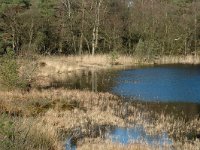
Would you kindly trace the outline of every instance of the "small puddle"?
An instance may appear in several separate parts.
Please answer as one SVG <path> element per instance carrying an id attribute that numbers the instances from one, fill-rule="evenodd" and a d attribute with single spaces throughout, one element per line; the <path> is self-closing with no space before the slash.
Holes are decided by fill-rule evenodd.
<path id="1" fill-rule="evenodd" d="M 72 140 L 73 139 L 69 138 L 66 143 L 66 150 L 76 150 L 76 144 L 72 142 Z"/>
<path id="2" fill-rule="evenodd" d="M 114 143 L 119 143 L 123 145 L 127 145 L 133 143 L 144 143 L 150 145 L 155 145 L 162 148 L 163 147 L 167 145 L 169 146 L 173 144 L 173 140 L 168 137 L 167 133 L 165 133 L 154 135 L 147 134 L 142 126 L 138 126 L 138 127 L 129 128 L 125 128 L 113 127 L 107 132 L 105 134 L 105 139 L 111 140 Z M 76 150 L 76 145 L 73 141 L 71 137 L 70 139 L 67 140 L 66 146 L 66 150 Z"/>
<path id="3" fill-rule="evenodd" d="M 116 142 L 125 145 L 133 143 L 145 143 L 149 145 L 151 145 L 155 144 L 159 146 L 170 145 L 172 144 L 172 140 L 168 137 L 167 133 L 163 133 L 159 135 L 151 135 L 146 133 L 143 127 L 139 126 L 141 127 L 129 128 L 116 128 L 110 131 L 110 132 L 107 137 L 113 141 L 111 142 Z"/>

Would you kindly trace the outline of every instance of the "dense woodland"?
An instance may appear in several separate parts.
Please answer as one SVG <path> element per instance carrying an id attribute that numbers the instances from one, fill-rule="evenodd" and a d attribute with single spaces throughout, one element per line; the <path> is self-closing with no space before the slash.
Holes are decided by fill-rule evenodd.
<path id="1" fill-rule="evenodd" d="M 123 54 L 131 54 L 139 56 L 148 55 L 148 56 L 175 55 L 185 55 L 189 54 L 198 55 L 200 52 L 200 0 L 0 0 L 0 54 L 5 53 L 8 48 L 12 48 L 17 55 L 38 54 L 43 54 L 47 55 L 54 54 L 89 54 L 117 52 Z"/>

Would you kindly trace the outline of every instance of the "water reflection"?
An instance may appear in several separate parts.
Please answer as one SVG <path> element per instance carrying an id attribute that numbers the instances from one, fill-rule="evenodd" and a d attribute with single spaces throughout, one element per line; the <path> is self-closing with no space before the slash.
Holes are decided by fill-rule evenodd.
<path id="1" fill-rule="evenodd" d="M 76 144 L 72 142 L 72 139 L 70 137 L 68 140 L 67 138 L 66 146 L 66 150 L 76 150 Z"/>
<path id="2" fill-rule="evenodd" d="M 70 80 L 59 81 L 61 80 L 54 80 L 50 85 L 50 86 L 46 88 L 59 88 L 63 87 L 73 89 L 77 89 L 88 90 L 96 92 L 107 92 L 111 91 L 112 87 L 116 86 L 114 85 L 116 84 L 114 79 L 118 76 L 118 71 L 111 70 L 105 71 L 100 71 L 102 72 L 91 70 L 84 70 L 74 74 L 74 77 L 69 79 Z"/>
<path id="3" fill-rule="evenodd" d="M 167 146 L 171 146 L 173 143 L 173 141 L 168 137 L 167 133 L 163 133 L 154 135 L 147 134 L 142 126 L 135 126 L 137 127 L 127 128 L 112 127 L 111 130 L 105 133 L 106 134 L 105 138 L 115 143 L 119 143 L 125 145 L 137 143 L 145 143 L 149 145 L 156 145 L 156 146 L 161 148 L 167 145 Z M 66 150 L 76 150 L 76 144 L 72 142 L 72 140 L 70 137 L 67 141 L 66 146 Z"/>
<path id="4" fill-rule="evenodd" d="M 142 126 L 138 126 L 140 127 L 128 128 L 115 128 L 109 133 L 108 134 L 108 138 L 112 140 L 114 142 L 120 143 L 124 145 L 130 144 L 133 143 L 145 143 L 149 145 L 151 145 L 155 144 L 161 147 L 165 145 L 172 145 L 173 142 L 172 141 L 165 132 L 159 135 L 153 135 L 147 134 Z"/>
<path id="5" fill-rule="evenodd" d="M 74 75 L 74 78 L 69 80 L 63 81 L 56 81 L 52 82 L 51 87 L 57 88 L 62 87 L 74 89 L 80 89 L 89 90 L 97 92 L 110 92 L 126 98 L 130 100 L 139 100 L 139 104 L 140 103 L 146 104 L 147 108 L 157 112 L 173 113 L 173 115 L 179 114 L 177 115 L 183 114 L 188 116 L 188 118 L 200 114 L 200 65 L 161 65 L 157 66 L 152 66 L 133 68 L 127 68 L 120 70 L 107 70 L 97 72 L 93 71 L 85 70 Z"/>

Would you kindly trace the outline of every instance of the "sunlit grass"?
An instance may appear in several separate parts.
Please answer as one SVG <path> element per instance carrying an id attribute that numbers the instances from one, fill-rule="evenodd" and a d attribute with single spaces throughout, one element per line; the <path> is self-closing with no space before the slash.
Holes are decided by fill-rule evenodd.
<path id="1" fill-rule="evenodd" d="M 155 119 L 148 120 L 147 118 L 152 117 L 151 112 L 145 111 L 145 106 L 140 104 L 128 103 L 128 107 L 124 107 L 124 102 L 118 97 L 108 93 L 95 93 L 87 91 L 69 90 L 60 89 L 56 90 L 52 89 L 53 90 L 41 90 L 43 91 L 33 90 L 26 93 L 19 91 L 14 91 L 0 92 L 0 102 L 1 114 L 5 113 L 13 118 L 15 118 L 16 130 L 18 134 L 27 137 L 22 145 L 26 147 L 35 146 L 40 149 L 47 149 L 48 146 L 51 149 L 63 149 L 67 138 L 68 137 L 74 135 L 77 139 L 77 149 L 90 149 L 96 147 L 100 149 L 155 149 L 154 145 L 148 145 L 142 141 L 128 145 L 120 145 L 104 139 L 103 136 L 104 132 L 100 130 L 95 129 L 102 126 L 131 127 L 138 124 L 143 126 L 147 134 L 154 135 L 160 134 L 166 131 L 173 140 L 174 138 L 173 145 L 179 149 L 190 149 L 192 150 L 199 146 L 199 140 L 195 141 L 196 134 L 200 132 L 200 122 L 198 118 L 193 119 L 187 122 L 183 119 L 174 119 L 172 116 L 161 114 L 154 115 Z M 188 135 L 192 133 L 192 139 L 188 139 Z M 124 112 L 125 108 L 127 109 L 125 115 Z M 86 141 L 89 137 L 90 142 Z M 79 134 L 75 133 L 79 130 Z M 12 142 L 19 142 L 18 140 Z M 100 137 L 99 141 L 97 137 Z"/>

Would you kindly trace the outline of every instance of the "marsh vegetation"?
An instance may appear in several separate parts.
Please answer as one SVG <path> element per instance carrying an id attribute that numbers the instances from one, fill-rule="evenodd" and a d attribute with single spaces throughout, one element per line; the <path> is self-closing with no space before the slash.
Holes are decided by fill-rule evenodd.
<path id="1" fill-rule="evenodd" d="M 79 63 L 79 57 L 68 58 L 60 57 L 42 59 L 42 64 L 40 58 L 33 62 L 25 63 L 28 60 L 17 60 L 18 64 L 24 63 L 20 69 L 18 78 L 22 78 L 26 67 L 37 65 L 35 72 L 31 75 L 32 80 L 29 80 L 31 85 L 30 89 L 19 87 L 3 89 L 0 92 L 0 102 L 1 124 L 0 128 L 1 134 L 1 147 L 4 149 L 67 149 L 75 147 L 78 149 L 91 149 L 95 148 L 104 149 L 162 149 L 160 148 L 169 149 L 173 147 L 177 149 L 198 149 L 199 145 L 199 137 L 200 127 L 199 114 L 195 112 L 192 116 L 186 117 L 174 113 L 166 113 L 165 109 L 166 105 L 162 107 L 153 104 L 137 101 L 138 99 L 132 101 L 128 101 L 122 97 L 111 94 L 105 91 L 99 92 L 100 85 L 95 88 L 99 81 L 104 81 L 108 87 L 109 82 L 105 77 L 109 77 L 108 74 L 104 76 L 104 80 L 97 76 L 98 72 L 106 72 L 110 68 L 116 67 L 115 71 L 111 74 L 118 76 L 114 73 L 127 65 L 111 65 L 106 67 L 99 62 L 86 59 L 89 62 L 82 66 Z M 108 138 L 108 134 L 121 129 L 125 132 L 130 139 L 125 143 L 118 141 L 114 142 L 112 138 Z M 74 89 L 65 85 L 66 79 L 70 79 L 70 83 L 77 85 L 77 81 L 80 85 L 87 78 L 90 88 Z M 67 70 L 67 67 L 62 70 L 55 70 L 65 64 L 69 63 L 71 59 L 78 60 L 73 65 L 73 70 Z M 130 131 L 142 126 L 142 130 L 136 130 L 139 135 L 139 139 L 130 137 L 134 135 L 131 131 L 130 134 L 125 131 Z M 158 140 L 149 142 L 144 135 L 148 135 L 149 139 L 155 139 L 153 138 L 162 139 L 163 135 L 168 135 L 164 139 L 164 144 Z M 55 86 L 58 84 L 50 84 L 56 80 L 61 86 Z M 155 107 L 160 107 L 162 110 L 156 111 Z M 83 78 L 84 80 L 80 82 L 79 78 Z M 91 74 L 96 72 L 96 76 Z M 78 80 L 73 82 L 76 77 Z M 85 78 L 81 75 L 87 75 Z M 75 70 L 76 67 L 80 69 Z M 109 78 L 114 79 L 113 76 Z M 101 87 L 105 90 L 107 88 Z M 120 63 L 123 64 L 122 60 Z M 65 78 L 60 77 L 65 76 Z"/>
<path id="2" fill-rule="evenodd" d="M 190 64 L 195 65 L 200 64 L 200 2 L 196 0 L 84 0 L 77 1 L 73 0 L 0 0 L 0 149 L 5 150 L 47 150 L 78 149 L 82 150 L 99 149 L 118 150 L 131 149 L 135 150 L 152 149 L 162 149 L 199 150 L 200 144 L 199 138 L 200 134 L 199 105 L 198 84 L 187 84 L 191 89 L 184 89 L 179 84 L 179 93 L 171 90 L 172 96 L 174 92 L 182 98 L 192 99 L 189 104 L 187 99 L 184 103 L 164 103 L 155 101 L 153 102 L 141 101 L 136 89 L 138 81 L 125 77 L 119 75 L 129 69 L 138 68 L 138 66 L 154 66 L 158 64 Z M 113 89 L 120 82 L 131 89 L 126 89 L 125 94 Z M 191 73 L 193 82 L 199 83 L 199 71 L 189 70 L 187 74 Z M 151 95 L 158 96 L 144 85 L 143 88 L 147 93 L 146 98 L 150 101 L 154 100 Z M 168 74 L 174 79 L 174 74 L 158 71 L 161 76 L 152 75 L 155 83 L 156 79 Z M 114 138 L 120 133 L 123 142 Z M 136 92 L 132 99 L 128 99 L 127 95 Z M 146 73 L 143 77 L 150 77 L 150 73 Z M 168 87 L 168 91 L 175 88 Z M 138 77 L 136 73 L 132 77 Z M 178 82 L 179 77 L 175 76 Z"/>
<path id="3" fill-rule="evenodd" d="M 199 119 L 195 117 L 187 121 L 182 118 L 178 118 L 171 115 L 156 113 L 148 110 L 144 104 L 132 103 L 126 103 L 116 96 L 106 93 L 95 93 L 87 91 L 57 89 L 59 90 L 52 89 L 42 91 L 34 90 L 28 93 L 21 93 L 20 91 L 0 92 L 1 102 L 0 106 L 2 115 L 1 120 L 1 147 L 7 149 L 64 149 L 67 139 L 71 138 L 78 149 L 89 149 L 93 147 L 99 147 L 99 149 L 112 149 L 116 148 L 121 149 L 125 148 L 140 149 L 146 148 L 149 149 L 157 147 L 158 149 L 162 147 L 166 148 L 174 147 L 178 149 L 199 149 L 198 135 L 200 128 Z M 112 127 L 133 128 L 138 125 L 142 126 L 147 135 L 159 135 L 166 132 L 173 142 L 165 145 L 154 144 L 149 145 L 142 140 L 140 141 L 133 141 L 127 145 L 114 144 L 111 140 L 105 138 L 105 132 L 111 131 Z M 126 106 L 126 112 L 123 111 Z"/>

